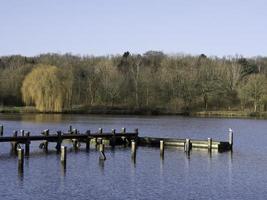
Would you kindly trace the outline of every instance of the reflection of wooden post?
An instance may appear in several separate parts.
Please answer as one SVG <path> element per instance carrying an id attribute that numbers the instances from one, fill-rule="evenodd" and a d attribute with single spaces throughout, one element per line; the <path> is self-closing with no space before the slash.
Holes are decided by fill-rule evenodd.
<path id="1" fill-rule="evenodd" d="M 4 126 L 2 125 L 0 125 L 0 136 L 3 136 L 4 130 Z"/>
<path id="2" fill-rule="evenodd" d="M 230 127 L 229 129 L 229 141 L 230 149 L 233 150 L 233 131 Z"/>
<path id="3" fill-rule="evenodd" d="M 19 170 L 23 170 L 24 164 L 24 149 L 19 148 L 18 151 L 18 168 Z"/>
<path id="4" fill-rule="evenodd" d="M 208 151 L 211 151 L 212 149 L 212 138 L 208 138 Z"/>
<path id="5" fill-rule="evenodd" d="M 29 138 L 30 136 L 30 132 L 27 132 L 26 134 L 27 140 L 25 144 L 25 156 L 29 156 L 30 150 L 30 143 L 31 143 Z"/>
<path id="6" fill-rule="evenodd" d="M 105 148 L 104 149 L 104 144 L 101 143 L 99 147 L 99 151 L 100 155 L 99 158 L 101 160 L 106 160 L 106 157 L 104 152 Z"/>
<path id="7" fill-rule="evenodd" d="M 160 140 L 160 156 L 163 157 L 164 157 L 164 141 L 162 140 Z"/>

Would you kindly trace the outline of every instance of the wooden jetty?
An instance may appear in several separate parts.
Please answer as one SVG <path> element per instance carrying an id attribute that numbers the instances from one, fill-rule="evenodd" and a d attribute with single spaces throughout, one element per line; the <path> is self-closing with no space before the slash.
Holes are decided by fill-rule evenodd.
<path id="1" fill-rule="evenodd" d="M 13 136 L 4 136 L 4 129 L 2 125 L 0 125 L 0 143 L 5 142 L 11 143 L 12 148 L 16 154 L 18 149 L 21 149 L 21 145 L 24 144 L 25 146 L 25 156 L 29 155 L 31 142 L 38 141 L 42 142 L 39 147 L 47 151 L 49 143 L 56 143 L 56 148 L 59 153 L 63 150 L 66 151 L 61 145 L 62 145 L 63 140 L 68 140 L 72 141 L 74 149 L 78 149 L 80 147 L 80 143 L 86 143 L 86 149 L 90 149 L 90 144 L 93 143 L 100 146 L 101 159 L 105 160 L 106 158 L 104 152 L 104 143 L 112 147 L 119 145 L 132 146 L 132 157 L 135 158 L 137 146 L 152 146 L 160 148 L 160 155 L 164 155 L 164 147 L 183 147 L 186 153 L 195 148 L 199 148 L 206 149 L 209 151 L 214 150 L 218 150 L 218 152 L 222 152 L 232 150 L 233 146 L 233 131 L 229 128 L 229 141 L 216 141 L 211 138 L 207 138 L 206 140 L 189 139 L 189 138 L 182 139 L 172 138 L 150 137 L 143 137 L 139 136 L 138 129 L 136 129 L 132 132 L 126 132 L 126 128 L 122 128 L 121 132 L 117 132 L 113 128 L 111 132 L 104 132 L 101 127 L 97 133 L 93 133 L 89 130 L 85 133 L 81 133 L 76 129 L 72 129 L 71 125 L 68 132 L 66 133 L 59 131 L 51 134 L 48 130 L 44 130 L 41 134 L 37 135 L 33 135 L 26 131 L 22 130 L 19 132 L 14 130 Z M 66 157 L 64 153 L 63 158 Z"/>

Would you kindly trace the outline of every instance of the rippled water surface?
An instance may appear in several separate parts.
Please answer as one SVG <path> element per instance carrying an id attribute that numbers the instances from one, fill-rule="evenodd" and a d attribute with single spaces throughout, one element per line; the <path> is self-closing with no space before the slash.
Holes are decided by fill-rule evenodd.
<path id="1" fill-rule="evenodd" d="M 59 155 L 55 153 L 54 144 L 50 144 L 48 155 L 38 148 L 39 143 L 35 142 L 31 144 L 30 158 L 25 159 L 24 174 L 18 172 L 17 158 L 10 153 L 10 143 L 0 143 L 0 199 L 12 200 L 17 199 L 43 199 L 47 200 L 54 199 L 140 199 L 251 199 L 265 199 L 267 192 L 267 120 L 204 118 L 195 118 L 171 116 L 152 117 L 136 116 L 110 116 L 88 115 L 7 115 L 1 114 L 0 122 L 5 128 L 5 135 L 11 135 L 13 130 L 27 129 L 34 135 L 47 128 L 53 131 L 62 130 L 67 131 L 69 124 L 83 132 L 89 129 L 94 132 L 101 126 L 106 132 L 114 128 L 118 130 L 125 126 L 129 131 L 138 128 L 140 136 L 152 136 L 186 138 L 205 139 L 211 137 L 215 140 L 227 140 L 230 126 L 234 131 L 234 153 L 218 153 L 214 151 L 211 156 L 206 150 L 193 150 L 189 159 L 181 149 L 171 148 L 166 149 L 164 160 L 160 159 L 159 148 L 139 147 L 137 151 L 136 163 L 132 163 L 130 148 L 118 147 L 114 150 L 106 148 L 107 161 L 100 162 L 98 153 L 92 146 L 90 151 L 86 152 L 84 146 L 77 152 L 73 151 L 69 144 L 66 171 L 61 167 Z"/>

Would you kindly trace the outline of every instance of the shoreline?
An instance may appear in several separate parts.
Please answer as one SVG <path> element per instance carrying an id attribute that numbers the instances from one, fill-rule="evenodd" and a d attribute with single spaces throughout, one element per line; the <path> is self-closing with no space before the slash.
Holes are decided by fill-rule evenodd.
<path id="1" fill-rule="evenodd" d="M 261 112 L 239 111 L 227 111 L 219 110 L 203 111 L 181 112 L 172 112 L 164 110 L 154 109 L 155 110 L 149 109 L 135 109 L 116 107 L 102 107 L 98 106 L 98 107 L 83 108 L 78 108 L 61 112 L 41 112 L 37 110 L 33 107 L 0 107 L 0 113 L 4 114 L 5 113 L 10 114 L 14 113 L 19 114 L 91 114 L 122 115 L 133 115 L 156 116 L 162 116 L 171 115 L 175 116 L 207 117 L 211 117 L 234 118 L 252 118 L 267 119 L 267 112 Z"/>

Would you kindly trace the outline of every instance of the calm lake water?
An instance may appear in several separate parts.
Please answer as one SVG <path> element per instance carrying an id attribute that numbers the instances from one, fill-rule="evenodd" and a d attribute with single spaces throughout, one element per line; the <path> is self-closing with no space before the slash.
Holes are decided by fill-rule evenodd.
<path id="1" fill-rule="evenodd" d="M 215 140 L 228 140 L 228 128 L 232 128 L 234 132 L 234 153 L 221 153 L 213 152 L 211 157 L 206 150 L 193 150 L 189 159 L 181 149 L 169 148 L 165 150 L 165 159 L 161 160 L 158 148 L 138 147 L 136 163 L 132 163 L 130 148 L 116 147 L 115 150 L 106 149 L 107 161 L 99 162 L 99 154 L 92 146 L 90 152 L 86 152 L 84 145 L 79 152 L 74 152 L 69 144 L 66 171 L 62 169 L 59 155 L 55 153 L 54 144 L 49 145 L 50 150 L 47 155 L 38 148 L 39 142 L 32 143 L 30 157 L 25 160 L 24 173 L 18 173 L 17 158 L 10 154 L 10 143 L 0 143 L 0 200 L 23 199 L 28 200 L 42 199 L 46 200 L 55 199 L 77 199 L 81 200 L 86 199 L 196 199 L 265 199 L 267 195 L 267 120 L 204 118 L 198 118 L 170 116 L 110 116 L 88 115 L 28 115 L 0 114 L 0 121 L 5 127 L 5 135 L 11 135 L 14 130 L 26 129 L 36 134 L 45 129 L 53 131 L 62 130 L 67 131 L 70 124 L 82 132 L 87 130 L 96 131 L 101 127 L 108 132 L 113 128 L 119 130 L 124 127 L 131 131 L 138 127 L 140 136 L 152 136 L 205 139 L 211 137 Z"/>

